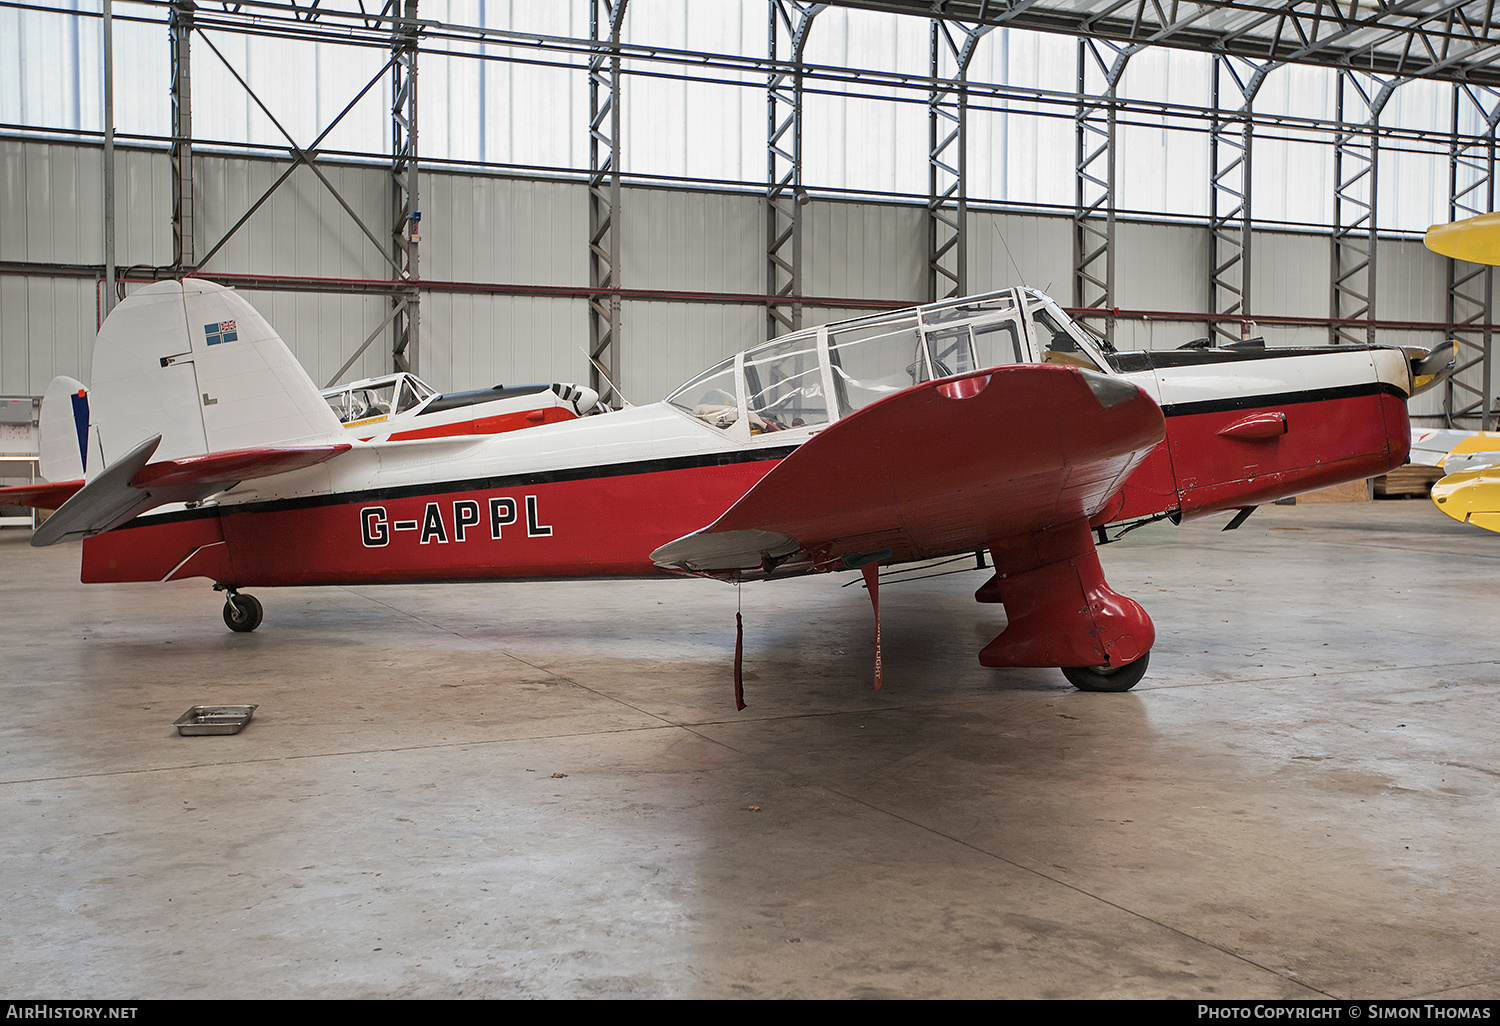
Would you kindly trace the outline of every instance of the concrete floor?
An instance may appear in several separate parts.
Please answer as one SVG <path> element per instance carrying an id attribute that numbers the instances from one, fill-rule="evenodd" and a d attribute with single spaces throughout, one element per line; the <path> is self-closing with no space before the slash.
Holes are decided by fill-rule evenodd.
<path id="1" fill-rule="evenodd" d="M 1053 670 L 986 671 L 974 654 L 1000 628 L 1001 610 L 972 602 L 974 572 L 882 588 L 887 685 L 872 693 L 868 598 L 847 575 L 745 587 L 747 711 L 733 711 L 730 678 L 735 590 L 709 581 L 263 590 L 267 622 L 254 636 L 226 632 L 208 584 L 79 586 L 76 546 L 31 550 L 22 531 L 0 531 L 0 992 L 19 997 L 853 997 L 1500 998 L 1500 759 L 1495 602 L 1500 537 L 1451 523 L 1423 500 L 1334 506 L 1266 507 L 1231 535 L 1217 522 L 1147 528 L 1102 551 L 1111 584 L 1145 602 L 1160 630 L 1149 677 L 1129 695 L 1079 694 Z M 253 723 L 238 737 L 177 738 L 171 721 L 198 703 L 259 703 Z"/>

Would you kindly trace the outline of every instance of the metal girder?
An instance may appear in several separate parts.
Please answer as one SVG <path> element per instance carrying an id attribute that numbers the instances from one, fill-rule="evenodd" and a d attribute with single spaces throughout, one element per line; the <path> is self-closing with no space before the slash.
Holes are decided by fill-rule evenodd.
<path id="1" fill-rule="evenodd" d="M 103 0 L 103 30 L 102 37 L 103 59 L 102 92 L 104 128 L 103 163 L 103 244 L 105 293 L 102 314 L 107 316 L 118 300 L 115 243 L 116 218 L 115 213 L 116 174 L 114 145 L 115 133 L 113 98 L 113 14 L 111 0 Z"/>
<path id="2" fill-rule="evenodd" d="M 190 41 L 196 5 L 190 0 L 182 0 L 171 7 L 169 14 L 171 97 L 171 125 L 172 137 L 170 153 L 172 193 L 173 267 L 181 276 L 194 266 L 194 195 L 192 158 L 191 75 Z"/>
<path id="3" fill-rule="evenodd" d="M 1120 46 L 1165 46 L 1271 63 L 1300 63 L 1367 72 L 1382 77 L 1429 78 L 1468 84 L 1500 86 L 1500 24 L 1493 0 L 1223 0 L 1183 3 L 1158 0 L 830 0 L 831 5 L 887 11 L 925 19 L 935 17 L 967 24 L 1000 25 L 1109 41 Z M 367 0 L 343 0 L 321 4 L 317 0 L 245 0 L 203 7 L 199 17 L 253 24 L 257 32 L 380 46 L 390 30 L 390 16 Z M 424 26 L 425 37 L 450 40 L 486 38 L 497 43 L 578 50 L 586 41 L 433 21 Z M 673 52 L 660 46 L 625 46 L 624 56 L 645 58 Z M 167 8 L 177 0 L 134 0 Z"/>
<path id="4" fill-rule="evenodd" d="M 1444 415 L 1449 427 L 1470 425 L 1477 417 L 1481 430 L 1491 430 L 1496 422 L 1492 387 L 1493 303 L 1494 267 L 1447 259 L 1446 318 L 1455 327 L 1451 335 L 1458 345 L 1457 366 L 1445 384 Z M 1496 128 L 1500 121 L 1500 90 L 1456 85 L 1453 100 L 1453 143 L 1450 149 L 1449 221 L 1455 221 L 1494 211 L 1495 197 Z M 1485 130 L 1480 140 L 1461 144 L 1459 133 L 1465 122 L 1482 124 Z"/>
<path id="5" fill-rule="evenodd" d="M 768 54 L 771 64 L 767 79 L 767 159 L 766 292 L 775 298 L 766 305 L 768 339 L 802 327 L 802 211 L 808 200 L 802 185 L 803 52 L 814 19 L 828 4 L 768 0 Z"/>
<path id="6" fill-rule="evenodd" d="M 1254 98 L 1273 65 L 1257 64 L 1226 56 L 1215 56 L 1213 66 L 1213 106 L 1210 113 L 1209 312 L 1236 320 L 1213 320 L 1210 324 L 1211 336 L 1233 342 L 1241 339 L 1242 325 L 1250 319 L 1251 259 L 1251 201 L 1253 124 L 1251 113 Z"/>
<path id="7" fill-rule="evenodd" d="M 368 227 L 323 173 L 316 163 L 318 146 L 397 60 L 394 56 L 356 95 L 307 148 L 300 147 L 238 72 L 204 33 L 202 25 L 195 22 L 199 37 L 230 73 L 288 142 L 287 152 L 293 159 L 287 168 L 204 255 L 197 263 L 200 268 L 220 251 L 236 233 L 291 175 L 299 165 L 307 165 L 326 187 L 358 227 L 373 244 L 394 270 L 399 271 L 402 265 L 389 253 L 385 241 Z"/>
<path id="8" fill-rule="evenodd" d="M 392 22 L 391 45 L 392 162 L 391 167 L 393 218 L 391 233 L 394 261 L 401 279 L 410 285 L 405 295 L 392 298 L 392 362 L 395 370 L 417 372 L 419 357 L 420 304 L 419 299 L 420 199 L 419 195 L 417 57 L 420 28 L 418 21 L 418 0 L 405 0 L 401 18 Z M 393 11 L 399 0 L 387 0 L 387 6 Z"/>
<path id="9" fill-rule="evenodd" d="M 1401 80 L 1384 80 L 1355 72 L 1341 72 L 1337 87 L 1337 121 L 1334 158 L 1334 228 L 1331 236 L 1330 343 L 1375 343 L 1379 133 L 1379 115 Z"/>
<path id="10" fill-rule="evenodd" d="M 591 39 L 593 46 L 589 61 L 590 120 L 589 137 L 590 285 L 606 292 L 593 294 L 589 300 L 591 385 L 605 401 L 618 407 L 623 401 L 616 388 L 620 378 L 621 300 L 617 291 L 620 285 L 620 207 L 621 79 L 620 36 L 627 0 L 591 0 Z"/>
<path id="11" fill-rule="evenodd" d="M 1101 311 L 1094 317 L 1084 313 L 1086 319 L 1103 319 L 1106 338 L 1112 335 L 1114 296 L 1115 172 L 1117 130 L 1116 87 L 1133 50 L 1106 42 L 1085 39 L 1078 42 L 1077 103 L 1075 118 L 1075 177 L 1073 306 Z"/>
<path id="12" fill-rule="evenodd" d="M 935 15 L 932 3 L 921 0 L 839 0 L 845 6 L 948 19 L 966 23 L 1005 22 L 1014 27 L 1113 42 L 1120 45 L 1161 45 L 1243 58 L 1254 62 L 1314 64 L 1341 69 L 1356 69 L 1389 78 L 1431 78 L 1492 85 L 1500 84 L 1500 68 L 1491 65 L 1500 49 L 1500 24 L 1493 0 L 1255 0 L 1207 0 L 1190 4 L 1155 0 L 946 0 Z"/>
<path id="13" fill-rule="evenodd" d="M 967 260 L 967 71 L 979 40 L 996 26 L 989 24 L 970 26 L 934 18 L 931 23 L 930 63 L 932 84 L 929 96 L 928 285 L 929 301 L 968 295 Z"/>

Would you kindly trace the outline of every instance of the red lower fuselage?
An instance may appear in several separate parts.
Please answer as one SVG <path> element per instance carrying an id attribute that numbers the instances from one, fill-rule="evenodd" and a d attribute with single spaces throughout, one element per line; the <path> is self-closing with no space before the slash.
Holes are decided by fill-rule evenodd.
<path id="1" fill-rule="evenodd" d="M 82 579 L 90 583 L 178 579 L 198 575 L 238 587 L 659 575 L 649 555 L 659 546 L 710 524 L 767 474 L 789 450 L 785 447 L 733 447 L 718 451 L 469 478 L 390 484 L 375 480 L 371 487 L 333 488 L 322 494 L 214 505 L 147 516 L 85 542 Z M 1136 373 L 1126 375 L 1163 403 L 1168 435 L 1091 522 L 1098 524 L 1171 513 L 1189 517 L 1249 506 L 1325 486 L 1384 473 L 1403 462 L 1410 436 L 1403 391 L 1374 372 L 1366 381 L 1216 398 L 1193 397 L 1158 368 L 1154 385 Z M 516 438 L 561 430 L 608 430 L 610 416 L 515 433 Z M 952 551 L 973 551 L 1003 539 L 990 524 L 987 537 L 963 538 Z M 936 552 L 894 552 L 892 561 L 943 555 Z M 973 439 L 971 445 L 1004 445 L 993 440 Z"/>

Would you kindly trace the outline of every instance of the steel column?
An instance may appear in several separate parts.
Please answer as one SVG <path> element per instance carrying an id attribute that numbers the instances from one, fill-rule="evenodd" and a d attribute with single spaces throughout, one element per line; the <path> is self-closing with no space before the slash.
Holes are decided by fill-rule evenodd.
<path id="1" fill-rule="evenodd" d="M 192 171 L 192 143 L 190 39 L 196 5 L 190 0 L 181 0 L 170 7 L 169 16 L 172 134 L 170 157 L 172 182 L 173 269 L 181 277 L 194 269 L 194 193 Z"/>
<path id="2" fill-rule="evenodd" d="M 1457 366 L 1445 385 L 1444 416 L 1449 427 L 1471 427 L 1476 417 L 1481 430 L 1491 430 L 1495 424 L 1495 408 L 1491 380 L 1494 267 L 1447 259 L 1446 276 L 1446 319 L 1456 326 L 1452 337 L 1458 344 Z M 1448 217 L 1451 222 L 1492 212 L 1495 200 L 1496 129 L 1500 121 L 1500 92 L 1493 88 L 1458 85 L 1454 86 Z M 1460 142 L 1460 133 L 1467 121 L 1471 127 L 1468 140 Z M 1472 127 L 1483 124 L 1484 133 L 1474 140 Z"/>
<path id="3" fill-rule="evenodd" d="M 767 78 L 767 170 L 766 293 L 775 298 L 766 304 L 768 339 L 802 327 L 802 210 L 808 201 L 802 182 L 803 52 L 813 20 L 827 4 L 772 0 L 768 5 L 769 72 Z"/>
<path id="4" fill-rule="evenodd" d="M 1379 131 L 1379 115 L 1401 80 L 1381 80 L 1357 72 L 1340 72 L 1337 88 L 1337 122 L 1334 157 L 1335 163 L 1334 229 L 1331 236 L 1330 343 L 1374 343 L 1375 338 Z M 1350 324 L 1349 321 L 1365 321 L 1363 325 Z"/>
<path id="5" fill-rule="evenodd" d="M 589 206 L 590 214 L 590 285 L 606 292 L 592 294 L 589 300 L 591 385 L 610 405 L 620 406 L 624 400 L 615 387 L 620 380 L 621 302 L 617 291 L 620 286 L 620 235 L 621 79 L 620 36 L 627 0 L 593 0 L 591 7 L 591 52 L 589 60 L 590 136 Z M 608 41 L 600 34 L 607 29 Z"/>
<path id="6" fill-rule="evenodd" d="M 1228 342 L 1240 339 L 1251 316 L 1252 132 L 1251 108 L 1257 92 L 1273 65 L 1249 63 L 1232 57 L 1215 56 L 1213 70 L 1213 106 L 1210 117 L 1209 311 L 1238 320 L 1215 320 L 1210 323 L 1211 337 Z"/>
<path id="7" fill-rule="evenodd" d="M 419 329 L 420 325 L 419 280 L 420 211 L 418 149 L 417 57 L 419 36 L 418 0 L 405 0 L 401 18 L 392 20 L 392 120 L 393 254 L 408 288 L 405 294 L 394 299 L 392 362 L 395 370 L 416 372 L 419 364 Z"/>
<path id="8" fill-rule="evenodd" d="M 1077 81 L 1077 106 L 1075 116 L 1075 177 L 1073 306 L 1101 311 L 1095 315 L 1082 314 L 1084 319 L 1102 319 L 1105 337 L 1113 334 L 1115 203 L 1115 169 L 1117 126 L 1116 88 L 1132 51 L 1102 41 L 1083 39 L 1078 44 Z"/>
<path id="9" fill-rule="evenodd" d="M 934 18 L 931 23 L 930 65 L 932 82 L 928 100 L 929 122 L 928 261 L 928 299 L 934 301 L 968 294 L 967 261 L 967 70 L 979 40 L 996 26 L 992 24 L 968 25 Z M 961 40 L 955 36 L 955 30 L 962 34 Z"/>
<path id="10" fill-rule="evenodd" d="M 103 50 L 103 109 L 104 131 L 103 156 L 103 251 L 105 271 L 105 293 L 102 312 L 106 317 L 117 302 L 116 282 L 117 274 L 115 247 L 115 140 L 113 74 L 113 16 L 111 0 L 103 0 L 102 46 Z"/>

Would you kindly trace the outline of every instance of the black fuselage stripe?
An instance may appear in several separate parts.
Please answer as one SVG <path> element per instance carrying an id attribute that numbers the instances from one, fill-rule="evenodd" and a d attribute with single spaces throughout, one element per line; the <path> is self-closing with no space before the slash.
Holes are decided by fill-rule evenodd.
<path id="1" fill-rule="evenodd" d="M 306 509 L 326 506 L 387 501 L 477 491 L 491 491 L 544 484 L 667 472 L 783 459 L 798 447 L 778 446 L 758 449 L 713 453 L 501 476 L 436 482 L 304 497 L 220 505 L 156 515 L 148 514 L 117 529 L 194 520 L 212 516 Z"/>
<path id="2" fill-rule="evenodd" d="M 1244 362 L 1309 358 L 1372 351 L 1386 347 L 1362 345 L 1342 345 L 1315 347 L 1280 347 L 1224 348 L 1138 352 L 1110 354 L 1106 358 L 1118 373 L 1137 373 L 1150 370 L 1167 370 Z"/>
<path id="3" fill-rule="evenodd" d="M 1162 406 L 1164 417 L 1176 417 L 1275 406 L 1286 406 L 1382 394 L 1388 394 L 1403 400 L 1408 396 L 1404 390 L 1385 382 L 1371 381 L 1355 384 L 1268 394 L 1263 394 L 1170 404 Z"/>
<path id="4" fill-rule="evenodd" d="M 379 502 L 475 491 L 490 491 L 544 484 L 667 472 L 783 459 L 798 446 L 781 446 L 544 471 L 492 477 L 435 482 L 304 497 L 211 506 L 162 514 L 148 514 L 117 529 L 194 520 L 219 515 L 297 510 L 355 503 Z M 1284 406 L 1386 393 L 1404 399 L 1405 391 L 1383 382 L 1367 382 L 1352 385 L 1173 404 L 1162 408 L 1167 418 L 1272 406 Z"/>

